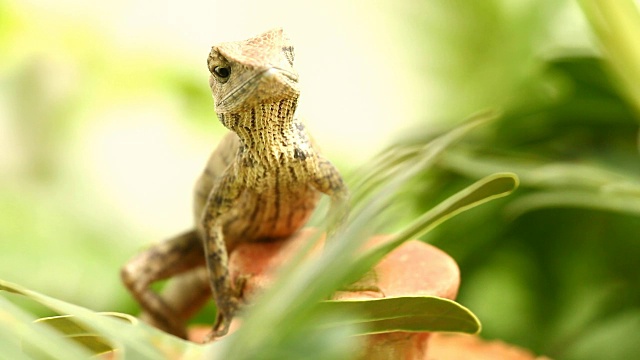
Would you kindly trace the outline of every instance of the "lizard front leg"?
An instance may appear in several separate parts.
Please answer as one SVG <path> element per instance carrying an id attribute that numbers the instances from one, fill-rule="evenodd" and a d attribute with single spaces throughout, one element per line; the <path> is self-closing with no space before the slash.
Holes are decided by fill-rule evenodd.
<path id="1" fill-rule="evenodd" d="M 319 156 L 313 182 L 313 186 L 319 191 L 330 197 L 330 206 L 328 214 L 328 226 L 327 224 L 328 233 L 327 237 L 328 239 L 346 222 L 349 212 L 349 206 L 348 202 L 349 196 L 349 192 L 347 187 L 344 183 L 339 171 L 327 160 Z"/>
<path id="2" fill-rule="evenodd" d="M 236 178 L 227 174 L 223 175 L 219 183 L 213 189 L 210 194 L 205 207 L 202 220 L 202 225 L 204 229 L 204 247 L 207 266 L 209 274 L 212 292 L 216 303 L 218 313 L 216 322 L 213 327 L 211 333 L 207 336 L 206 341 L 226 335 L 229 329 L 232 320 L 240 305 L 240 295 L 242 288 L 235 292 L 231 282 L 228 266 L 228 253 L 224 237 L 224 220 L 229 213 L 240 192 Z"/>

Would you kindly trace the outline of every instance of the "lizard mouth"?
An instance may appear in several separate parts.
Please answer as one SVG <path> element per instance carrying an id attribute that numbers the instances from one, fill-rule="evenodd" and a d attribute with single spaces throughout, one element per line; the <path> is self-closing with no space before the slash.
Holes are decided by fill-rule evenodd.
<path id="1" fill-rule="evenodd" d="M 240 84 L 239 84 L 225 96 L 216 103 L 216 107 L 219 109 L 223 109 L 234 103 L 238 103 L 243 102 L 237 100 L 242 100 L 248 97 L 260 87 L 260 83 L 266 80 L 270 82 L 274 85 L 279 84 L 284 87 L 290 88 L 298 82 L 298 75 L 291 71 L 278 67 L 269 67 L 252 75 L 245 80 L 241 80 Z"/>

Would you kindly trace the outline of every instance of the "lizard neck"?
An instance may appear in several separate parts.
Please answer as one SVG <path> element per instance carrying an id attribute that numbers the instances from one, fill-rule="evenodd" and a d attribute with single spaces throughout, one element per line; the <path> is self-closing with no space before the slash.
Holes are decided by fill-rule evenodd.
<path id="1" fill-rule="evenodd" d="M 233 131 L 238 135 L 245 150 L 252 152 L 256 151 L 261 152 L 265 151 L 272 152 L 283 149 L 289 144 L 297 143 L 295 138 L 297 135 L 294 118 L 294 114 L 297 106 L 297 98 L 290 98 L 268 103 L 259 104 L 253 107 L 249 107 L 237 112 L 223 113 L 218 113 L 218 116 L 223 125 Z"/>

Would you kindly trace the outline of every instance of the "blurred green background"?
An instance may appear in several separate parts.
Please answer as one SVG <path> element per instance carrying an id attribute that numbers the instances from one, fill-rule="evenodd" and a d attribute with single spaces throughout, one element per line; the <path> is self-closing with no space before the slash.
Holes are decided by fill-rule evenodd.
<path id="1" fill-rule="evenodd" d="M 284 26 L 296 42 L 297 58 L 304 88 L 300 111 L 328 155 L 347 174 L 388 143 L 399 147 L 427 141 L 482 108 L 500 108 L 504 115 L 447 152 L 434 169 L 416 179 L 402 197 L 414 217 L 470 182 L 494 171 L 513 171 L 521 177 L 522 186 L 515 194 L 458 216 L 424 237 L 452 255 L 461 264 L 462 280 L 459 301 L 481 317 L 484 338 L 499 338 L 558 359 L 630 359 L 640 352 L 640 167 L 638 126 L 640 106 L 640 25 L 637 1 L 502 0 L 354 1 L 292 2 L 174 2 L 122 1 L 96 5 L 75 1 L 0 1 L 0 278 L 94 310 L 136 312 L 136 307 L 119 282 L 118 268 L 143 247 L 191 227 L 191 187 L 224 129 L 217 123 L 207 85 L 206 54 L 215 41 L 244 38 L 274 26 Z"/>

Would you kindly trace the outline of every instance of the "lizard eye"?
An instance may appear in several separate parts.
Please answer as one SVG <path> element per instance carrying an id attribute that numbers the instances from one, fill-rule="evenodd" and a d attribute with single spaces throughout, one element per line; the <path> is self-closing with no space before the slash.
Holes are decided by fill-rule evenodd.
<path id="1" fill-rule="evenodd" d="M 226 66 L 215 66 L 212 71 L 214 75 L 215 75 L 221 80 L 226 80 L 230 77 L 231 71 L 230 67 Z"/>

